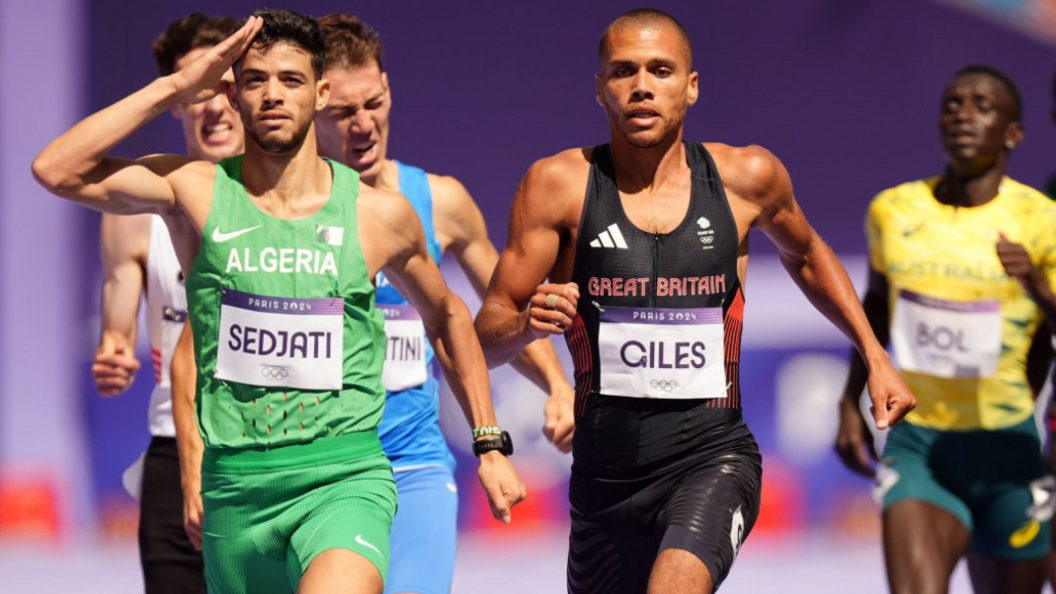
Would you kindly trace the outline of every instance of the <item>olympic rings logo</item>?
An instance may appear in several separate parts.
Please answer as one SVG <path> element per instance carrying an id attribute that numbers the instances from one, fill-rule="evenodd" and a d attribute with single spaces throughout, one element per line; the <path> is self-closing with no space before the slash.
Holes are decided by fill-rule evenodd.
<path id="1" fill-rule="evenodd" d="M 672 392 L 676 388 L 678 387 L 678 382 L 674 380 L 650 380 L 650 387 L 656 390 L 661 390 L 668 393 Z"/>
<path id="2" fill-rule="evenodd" d="M 714 236 L 704 236 L 700 237 L 700 239 L 701 243 L 705 244 L 709 244 L 713 243 L 714 239 Z"/>
<path id="3" fill-rule="evenodd" d="M 264 378 L 274 381 L 279 381 L 289 377 L 289 371 L 285 368 L 281 367 L 263 366 L 261 368 L 261 373 Z"/>

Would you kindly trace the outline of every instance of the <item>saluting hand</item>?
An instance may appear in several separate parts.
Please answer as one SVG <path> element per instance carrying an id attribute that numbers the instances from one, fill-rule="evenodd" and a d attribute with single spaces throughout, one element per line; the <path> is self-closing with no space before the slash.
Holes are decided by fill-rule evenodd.
<path id="1" fill-rule="evenodd" d="M 201 103 L 209 100 L 225 91 L 224 75 L 247 50 L 263 25 L 263 17 L 250 16 L 241 28 L 219 44 L 211 48 L 184 68 L 174 73 L 170 77 L 175 88 L 177 97 L 180 102 L 187 104 Z"/>

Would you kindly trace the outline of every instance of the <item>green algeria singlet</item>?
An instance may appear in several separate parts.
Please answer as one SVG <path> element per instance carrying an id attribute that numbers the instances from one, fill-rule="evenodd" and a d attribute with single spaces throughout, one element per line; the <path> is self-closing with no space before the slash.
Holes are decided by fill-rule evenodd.
<path id="1" fill-rule="evenodd" d="M 241 181 L 242 155 L 218 162 L 213 201 L 198 253 L 186 282 L 198 370 L 197 414 L 206 447 L 237 448 L 289 445 L 360 431 L 375 430 L 381 418 L 385 396 L 380 380 L 385 351 L 383 316 L 375 307 L 373 285 L 369 279 L 358 236 L 357 219 L 358 173 L 329 160 L 333 175 L 331 195 L 325 206 L 312 216 L 296 220 L 275 219 L 253 205 Z"/>

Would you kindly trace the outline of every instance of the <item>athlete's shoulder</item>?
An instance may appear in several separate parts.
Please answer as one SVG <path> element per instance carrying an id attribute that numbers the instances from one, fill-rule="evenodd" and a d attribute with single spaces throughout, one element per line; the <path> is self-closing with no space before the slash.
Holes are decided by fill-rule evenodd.
<path id="1" fill-rule="evenodd" d="M 574 225 L 581 210 L 590 173 L 591 148 L 579 148 L 564 151 L 538 160 L 532 164 L 519 185 L 515 199 L 511 221 L 516 217 L 527 217 L 544 226 L 567 227 Z"/>
<path id="2" fill-rule="evenodd" d="M 884 189 L 871 199 L 868 208 L 868 217 L 876 223 L 895 216 L 899 213 L 915 218 L 928 208 L 934 201 L 933 189 L 938 183 L 938 178 L 929 178 L 909 181 Z"/>
<path id="3" fill-rule="evenodd" d="M 1005 197 L 1005 203 L 1018 219 L 1024 222 L 1024 226 L 1033 242 L 1049 243 L 1056 225 L 1056 201 L 1034 188 L 1007 177 L 1003 180 L 1001 191 Z"/>
<path id="4" fill-rule="evenodd" d="M 1011 196 L 1024 205 L 1033 208 L 1056 212 L 1056 202 L 1044 193 L 1030 186 L 1008 177 L 1003 180 L 1001 191 Z"/>
<path id="5" fill-rule="evenodd" d="M 725 187 L 740 197 L 755 202 L 767 202 L 777 198 L 791 197 L 791 181 L 784 165 L 771 151 L 759 145 L 735 146 L 719 143 L 704 143 L 705 147 L 712 156 Z"/>
<path id="6" fill-rule="evenodd" d="M 356 202 L 358 210 L 361 216 L 365 215 L 371 218 L 374 222 L 382 224 L 395 223 L 403 216 L 414 212 L 413 207 L 408 199 L 398 191 L 375 188 L 361 183 L 358 197 Z"/>
<path id="7" fill-rule="evenodd" d="M 770 151 L 764 147 L 754 144 L 743 146 L 737 146 L 716 142 L 703 142 L 702 144 L 716 161 L 717 166 L 720 160 L 730 168 L 739 172 L 758 173 L 771 173 L 772 169 L 781 164 L 779 159 Z"/>
<path id="8" fill-rule="evenodd" d="M 426 172 L 426 176 L 431 194 L 433 198 L 434 204 L 447 203 L 445 204 L 456 203 L 454 204 L 463 203 L 467 200 L 472 201 L 469 192 L 461 182 L 453 176 Z"/>
<path id="9" fill-rule="evenodd" d="M 592 147 L 569 149 L 535 161 L 529 169 L 525 178 L 533 182 L 549 185 L 561 185 L 575 182 L 586 176 L 589 172 L 591 161 Z"/>
<path id="10" fill-rule="evenodd" d="M 454 176 L 426 171 L 421 168 L 398 161 L 398 166 L 402 172 L 412 171 L 419 175 L 424 175 L 432 201 L 434 210 L 457 210 L 461 208 L 470 206 L 475 207 L 471 196 L 463 184 Z"/>
<path id="11" fill-rule="evenodd" d="M 155 154 L 139 158 L 137 162 L 146 166 L 158 174 L 168 178 L 211 178 L 216 175 L 217 165 L 209 161 L 184 155 L 166 154 Z"/>
<path id="12" fill-rule="evenodd" d="M 933 189 L 939 180 L 935 178 L 921 179 L 904 182 L 880 191 L 873 199 L 874 202 L 897 202 L 903 200 L 915 200 L 930 199 L 933 195 Z"/>
<path id="13" fill-rule="evenodd" d="M 460 181 L 454 177 L 429 173 L 427 177 L 431 194 L 435 229 L 446 237 L 461 238 L 471 229 L 483 224 L 483 217 L 478 206 L 468 191 Z"/>
<path id="14" fill-rule="evenodd" d="M 409 200 L 401 192 L 379 189 L 362 184 L 357 204 L 357 213 L 361 220 L 359 227 L 367 236 L 365 240 L 395 243 L 401 239 L 414 243 L 424 232 L 417 213 Z"/>
<path id="15" fill-rule="evenodd" d="M 183 155 L 162 154 L 143 157 L 138 160 L 157 174 L 167 179 L 177 195 L 177 202 L 187 208 L 188 205 L 198 202 L 211 202 L 212 189 L 220 168 L 212 162 Z M 179 210 L 174 204 L 173 210 Z"/>

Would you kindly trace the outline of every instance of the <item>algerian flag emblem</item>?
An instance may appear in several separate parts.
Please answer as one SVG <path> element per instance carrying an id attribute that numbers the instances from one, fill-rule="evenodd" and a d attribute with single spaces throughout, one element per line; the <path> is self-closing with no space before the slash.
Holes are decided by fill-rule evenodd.
<path id="1" fill-rule="evenodd" d="M 333 246 L 339 246 L 343 245 L 344 231 L 344 227 L 339 227 L 323 225 L 317 225 L 316 232 L 316 238 L 318 242 Z"/>

